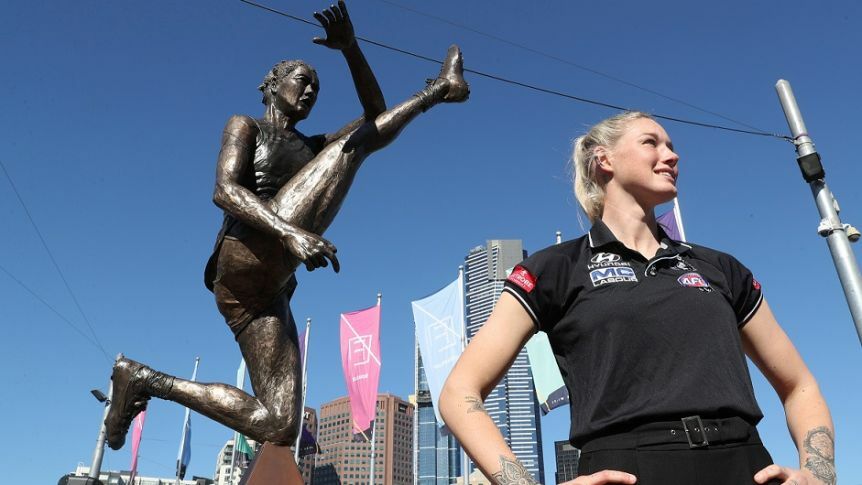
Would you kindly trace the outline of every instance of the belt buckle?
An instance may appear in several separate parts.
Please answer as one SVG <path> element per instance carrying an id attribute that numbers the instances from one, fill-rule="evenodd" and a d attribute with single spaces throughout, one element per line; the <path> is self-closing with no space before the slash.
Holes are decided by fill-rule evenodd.
<path id="1" fill-rule="evenodd" d="M 699 415 L 682 418 L 681 420 L 690 448 L 699 448 L 709 446 L 709 442 L 706 435 L 706 431 Z"/>

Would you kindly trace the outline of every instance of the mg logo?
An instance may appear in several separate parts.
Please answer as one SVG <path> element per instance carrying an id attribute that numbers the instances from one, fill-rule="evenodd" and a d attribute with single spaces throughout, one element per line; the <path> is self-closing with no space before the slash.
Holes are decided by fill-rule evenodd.
<path id="1" fill-rule="evenodd" d="M 594 286 L 600 286 L 605 284 L 623 282 L 636 282 L 638 281 L 635 273 L 633 269 L 629 267 L 612 266 L 606 268 L 593 270 L 589 273 Z"/>
<path id="2" fill-rule="evenodd" d="M 616 262 L 622 258 L 618 255 L 611 253 L 600 252 L 590 259 L 592 263 L 605 263 Z"/>

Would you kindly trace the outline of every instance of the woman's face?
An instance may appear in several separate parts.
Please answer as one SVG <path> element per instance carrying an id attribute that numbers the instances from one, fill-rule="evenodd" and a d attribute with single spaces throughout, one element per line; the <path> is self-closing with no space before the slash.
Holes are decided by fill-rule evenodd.
<path id="1" fill-rule="evenodd" d="M 278 83 L 275 94 L 276 107 L 291 119 L 300 120 L 305 119 L 310 113 L 316 101 L 319 88 L 317 74 L 311 69 L 304 65 L 300 65 L 291 72 Z"/>
<path id="2" fill-rule="evenodd" d="M 604 169 L 612 172 L 611 183 L 616 183 L 626 192 L 633 196 L 639 203 L 651 206 L 655 206 L 670 200 L 677 195 L 676 183 L 678 176 L 678 165 L 679 157 L 673 150 L 673 144 L 664 129 L 654 121 L 645 117 L 629 122 L 626 131 L 613 147 L 606 151 L 606 157 L 600 158 Z"/>

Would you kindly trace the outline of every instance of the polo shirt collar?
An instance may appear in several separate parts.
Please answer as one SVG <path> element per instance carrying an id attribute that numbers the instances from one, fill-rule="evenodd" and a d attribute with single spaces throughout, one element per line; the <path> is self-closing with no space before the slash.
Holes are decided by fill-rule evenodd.
<path id="1" fill-rule="evenodd" d="M 606 245 L 615 243 L 625 247 L 601 219 L 597 219 L 588 233 L 588 240 L 590 247 L 596 249 Z M 660 224 L 658 227 L 660 243 L 663 249 L 673 254 L 681 254 L 686 252 L 691 249 L 691 245 L 670 239 Z"/>

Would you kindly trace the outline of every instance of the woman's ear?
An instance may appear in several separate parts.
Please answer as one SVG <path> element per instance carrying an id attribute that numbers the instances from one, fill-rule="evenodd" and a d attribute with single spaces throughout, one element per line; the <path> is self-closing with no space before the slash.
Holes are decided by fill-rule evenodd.
<path id="1" fill-rule="evenodd" d="M 612 162 L 609 150 L 603 146 L 597 146 L 594 150 L 596 168 L 595 166 L 596 174 L 602 174 L 609 175 L 613 173 L 613 169 Z"/>

